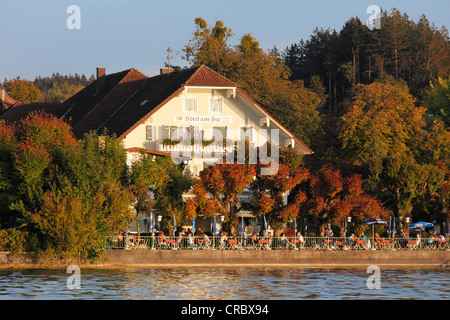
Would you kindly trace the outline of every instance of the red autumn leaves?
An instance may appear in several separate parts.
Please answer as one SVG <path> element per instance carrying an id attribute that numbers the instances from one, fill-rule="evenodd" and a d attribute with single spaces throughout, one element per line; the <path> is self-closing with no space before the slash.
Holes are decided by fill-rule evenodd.
<path id="1" fill-rule="evenodd" d="M 278 172 L 274 175 L 259 175 L 259 165 L 235 164 L 221 164 L 209 167 L 201 172 L 194 188 L 194 197 L 186 201 L 185 212 L 186 218 L 191 219 L 198 215 L 210 217 L 220 214 L 226 215 L 227 221 L 236 222 L 238 212 L 242 210 L 250 210 L 256 217 L 265 215 L 274 229 L 281 228 L 284 223 L 307 215 L 319 225 L 326 223 L 329 219 L 337 224 L 341 223 L 346 216 L 352 216 L 355 223 L 361 222 L 370 217 L 387 218 L 387 213 L 380 202 L 363 191 L 361 177 L 356 174 L 346 177 L 339 171 L 327 165 L 314 173 L 302 166 L 287 162 L 280 163 Z M 239 197 L 246 191 L 251 192 L 250 200 L 239 201 Z"/>

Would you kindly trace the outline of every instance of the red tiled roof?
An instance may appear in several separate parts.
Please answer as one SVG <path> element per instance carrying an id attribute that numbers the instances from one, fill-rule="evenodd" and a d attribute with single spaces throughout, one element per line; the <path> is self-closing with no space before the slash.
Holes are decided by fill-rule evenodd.
<path id="1" fill-rule="evenodd" d="M 209 86 L 230 87 L 237 87 L 237 85 L 231 81 L 204 65 L 201 65 L 196 71 L 188 80 L 185 84 L 187 86 Z"/>

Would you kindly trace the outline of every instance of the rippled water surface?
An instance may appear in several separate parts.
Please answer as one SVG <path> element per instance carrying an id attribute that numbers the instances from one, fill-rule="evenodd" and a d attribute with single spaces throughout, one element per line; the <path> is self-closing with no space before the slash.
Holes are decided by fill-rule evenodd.
<path id="1" fill-rule="evenodd" d="M 29 269 L 0 269 L 0 299 L 164 299 L 203 299 L 215 300 L 222 299 L 271 299 L 282 300 L 305 299 L 435 299 L 445 300 L 450 299 L 450 269 L 405 269 L 381 270 L 380 289 L 367 289 L 368 274 L 365 269 L 319 269 L 275 268 L 157 268 L 153 269 L 82 269 L 80 277 L 80 289 L 68 289 L 66 280 L 72 275 L 65 270 Z"/>

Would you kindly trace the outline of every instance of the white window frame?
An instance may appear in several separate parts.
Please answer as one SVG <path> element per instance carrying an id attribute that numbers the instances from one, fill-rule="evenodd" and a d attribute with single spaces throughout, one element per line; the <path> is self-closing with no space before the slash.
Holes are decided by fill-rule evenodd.
<path id="1" fill-rule="evenodd" d="M 249 129 L 251 130 L 251 134 L 249 138 L 249 142 L 253 143 L 255 139 L 255 128 L 252 126 L 240 126 L 239 129 L 239 141 L 243 141 L 242 138 L 241 133 L 243 128 Z"/>
<path id="2" fill-rule="evenodd" d="M 211 96 L 209 100 L 209 112 L 212 114 L 223 114 L 224 112 L 224 101 L 223 97 L 219 96 Z M 223 109 L 219 112 L 220 111 L 213 111 L 212 108 L 212 100 L 215 99 L 220 100 L 221 104 L 221 109 Z"/>
<path id="3" fill-rule="evenodd" d="M 212 125 L 211 128 L 211 135 L 214 135 L 214 128 L 224 128 L 225 134 L 222 138 L 225 139 L 227 139 L 228 131 L 228 126 L 226 125 Z M 212 136 L 211 137 L 212 139 Z"/>
<path id="4" fill-rule="evenodd" d="M 145 130 L 146 137 L 146 141 L 154 141 L 155 139 L 155 126 L 153 125 L 146 125 L 146 132 Z M 151 139 L 148 138 L 148 130 L 150 126 L 151 130 Z"/>
<path id="5" fill-rule="evenodd" d="M 184 113 L 197 114 L 198 112 L 199 107 L 198 104 L 198 97 L 194 96 L 184 96 L 186 97 L 182 100 L 184 101 L 183 106 L 183 111 Z M 195 111 L 189 110 L 187 110 L 187 100 L 190 99 L 194 99 L 195 101 Z"/>
<path id="6" fill-rule="evenodd" d="M 162 127 L 165 125 L 158 123 L 152 123 L 147 125 L 146 126 L 146 131 L 145 133 L 146 137 L 146 141 L 151 141 L 162 140 L 164 132 L 163 133 Z M 150 127 L 148 126 L 152 127 L 152 140 L 147 140 L 147 127 Z"/>

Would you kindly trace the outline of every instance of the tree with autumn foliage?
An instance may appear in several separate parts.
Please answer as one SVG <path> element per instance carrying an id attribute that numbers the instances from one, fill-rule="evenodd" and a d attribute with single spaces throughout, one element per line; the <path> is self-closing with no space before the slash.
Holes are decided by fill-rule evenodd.
<path id="1" fill-rule="evenodd" d="M 40 90 L 36 87 L 32 81 L 24 80 L 18 78 L 13 80 L 7 81 L 4 84 L 9 95 L 14 99 L 18 101 L 29 102 L 39 102 L 43 100 L 44 96 Z"/>
<path id="2" fill-rule="evenodd" d="M 194 186 L 194 198 L 187 200 L 185 207 L 185 218 L 190 219 L 195 218 L 198 214 L 207 217 L 212 217 L 221 214 L 225 216 L 225 222 L 229 224 L 230 230 L 239 224 L 237 213 L 242 209 L 238 198 L 243 192 L 253 181 L 256 174 L 255 165 L 241 164 L 235 162 L 230 164 L 226 163 L 218 164 L 209 167 L 200 172 L 199 177 Z"/>
<path id="3" fill-rule="evenodd" d="M 257 166 L 257 175 L 255 180 L 250 187 L 253 193 L 252 198 L 246 203 L 247 207 L 258 217 L 265 216 L 268 222 L 274 230 L 282 230 L 287 222 L 297 219 L 302 205 L 307 199 L 305 193 L 300 189 L 300 185 L 309 178 L 309 171 L 303 165 L 303 157 L 291 148 L 280 147 L 279 155 L 278 171 L 274 174 L 269 175 L 261 174 L 261 168 L 264 167 L 260 162 Z"/>
<path id="4" fill-rule="evenodd" d="M 323 229 L 328 220 L 334 225 L 339 225 L 343 231 L 344 217 L 352 216 L 352 223 L 357 232 L 361 231 L 361 223 L 368 218 L 373 217 L 384 219 L 388 218 L 388 212 L 379 201 L 363 191 L 361 175 L 353 174 L 347 177 L 343 176 L 341 171 L 330 166 L 324 166 L 317 172 L 310 175 L 306 189 L 306 193 L 308 197 L 302 209 L 303 216 Z"/>
<path id="5" fill-rule="evenodd" d="M 406 86 L 400 82 L 388 78 L 384 81 L 377 82 L 367 85 L 356 85 L 354 95 L 348 109 L 341 119 L 341 132 L 340 139 L 342 143 L 341 157 L 359 168 L 364 172 L 370 192 L 376 195 L 400 220 L 400 229 L 402 229 L 404 218 L 412 212 L 415 201 L 426 194 L 431 195 L 437 192 L 445 180 L 445 172 L 437 162 L 448 162 L 448 130 L 438 119 L 430 128 L 426 128 L 424 113 L 426 109 L 415 106 L 415 100 Z"/>

